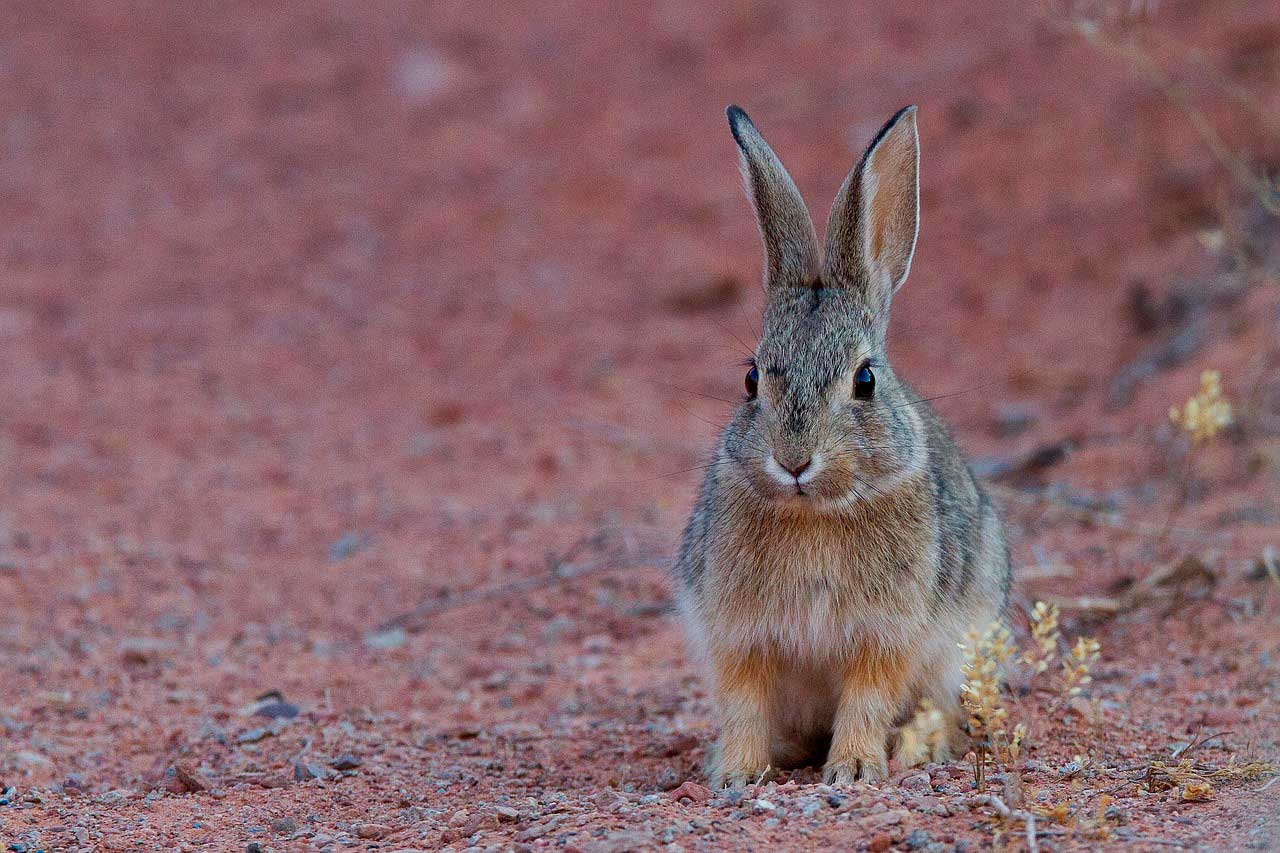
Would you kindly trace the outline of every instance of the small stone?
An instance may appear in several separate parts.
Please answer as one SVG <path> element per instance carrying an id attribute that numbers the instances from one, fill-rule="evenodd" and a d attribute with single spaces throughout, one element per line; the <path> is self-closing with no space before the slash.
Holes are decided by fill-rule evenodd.
<path id="1" fill-rule="evenodd" d="M 861 824 L 868 832 L 899 824 L 908 817 L 910 813 L 905 810 L 899 809 L 897 810 L 890 810 L 867 816 L 861 820 Z"/>
<path id="2" fill-rule="evenodd" d="M 617 811 L 627 803 L 626 797 L 617 791 L 612 789 L 605 789 L 597 793 L 593 798 L 593 802 L 600 811 L 608 813 Z"/>
<path id="3" fill-rule="evenodd" d="M 312 779 L 325 779 L 329 777 L 330 773 L 322 767 L 312 764 L 300 762 L 295 762 L 293 774 L 296 781 L 308 781 Z"/>
<path id="4" fill-rule="evenodd" d="M 369 840 L 376 840 L 384 837 L 392 831 L 389 826 L 375 823 L 362 823 L 355 826 L 355 833 L 359 838 Z"/>
<path id="5" fill-rule="evenodd" d="M 651 849 L 654 842 L 653 837 L 643 832 L 632 830 L 619 830 L 608 834 L 588 847 L 594 853 L 627 853 L 631 851 Z"/>
<path id="6" fill-rule="evenodd" d="M 519 842 L 529 841 L 539 839 L 552 832 L 563 822 L 565 816 L 554 816 L 517 833 L 513 836 L 513 840 Z"/>
<path id="7" fill-rule="evenodd" d="M 918 804 L 920 810 L 927 813 L 945 817 L 950 816 L 951 812 L 947 805 L 943 802 L 941 798 L 934 796 L 924 796 L 919 799 Z"/>
<path id="8" fill-rule="evenodd" d="M 270 736 L 272 733 L 269 728 L 260 727 L 257 727 L 246 730 L 236 737 L 237 744 L 249 744 L 258 742 Z"/>
<path id="9" fill-rule="evenodd" d="M 745 794 L 741 789 L 735 788 L 728 788 L 716 792 L 714 796 L 718 801 L 722 801 L 724 805 L 731 807 L 735 807 L 741 804 L 745 798 Z"/>
<path id="10" fill-rule="evenodd" d="M 389 650 L 404 646 L 408 641 L 408 633 L 403 627 L 395 627 L 387 630 L 366 633 L 364 637 L 364 643 L 368 648 L 378 650 Z"/>
<path id="11" fill-rule="evenodd" d="M 395 65 L 393 71 L 393 80 L 396 93 L 412 104 L 424 105 L 433 101 L 447 93 L 458 85 L 462 75 L 457 65 L 442 54 L 430 49 L 422 48 L 404 53 Z"/>
<path id="12" fill-rule="evenodd" d="M 711 791 L 706 787 L 690 780 L 686 780 L 676 788 L 667 794 L 673 800 L 679 801 L 681 798 L 686 797 L 696 803 L 705 802 L 713 797 Z"/>
<path id="13" fill-rule="evenodd" d="M 297 821 L 291 817 L 286 816 L 278 818 L 272 820 L 270 825 L 273 833 L 280 834 L 291 834 L 297 831 L 298 827 Z"/>
<path id="14" fill-rule="evenodd" d="M 267 789 L 274 789 L 287 787 L 292 780 L 286 773 L 270 773 L 257 779 L 256 782 L 259 787 Z"/>
<path id="15" fill-rule="evenodd" d="M 329 546 L 328 557 L 330 563 L 341 562 L 352 556 L 364 546 L 364 539 L 360 534 L 353 532 L 348 532 L 335 541 Z"/>
<path id="16" fill-rule="evenodd" d="M 888 832 L 881 832 L 874 835 L 868 844 L 868 850 L 874 853 L 881 853 L 889 848 L 893 843 L 893 838 Z"/>
<path id="17" fill-rule="evenodd" d="M 331 766 L 336 769 L 342 771 L 353 770 L 362 766 L 362 760 L 351 754 L 343 754 L 331 762 Z"/>
<path id="18" fill-rule="evenodd" d="M 771 813 L 775 811 L 777 807 L 773 803 L 766 799 L 758 798 L 751 802 L 753 810 L 759 813 Z"/>
<path id="19" fill-rule="evenodd" d="M 520 816 L 516 809 L 506 806 L 495 806 L 494 813 L 499 822 L 513 823 L 518 821 Z"/>
<path id="20" fill-rule="evenodd" d="M 909 774 L 902 779 L 900 786 L 908 790 L 921 791 L 931 787 L 931 780 L 929 775 L 924 772 L 915 772 Z"/>
<path id="21" fill-rule="evenodd" d="M 904 842 L 907 849 L 914 850 L 927 848 L 933 843 L 933 839 L 928 832 L 922 829 L 916 829 L 909 833 Z"/>
<path id="22" fill-rule="evenodd" d="M 185 792 L 195 793 L 206 790 L 209 786 L 207 781 L 196 769 L 185 763 L 179 763 L 174 766 L 175 777 Z"/>
<path id="23" fill-rule="evenodd" d="M 1002 437 L 1008 437 L 1019 434 L 1034 425 L 1039 418 L 1037 411 L 1031 407 L 1023 405 L 1005 403 L 998 407 L 995 416 L 995 426 L 997 434 Z"/>
<path id="24" fill-rule="evenodd" d="M 681 777 L 677 774 L 673 768 L 667 767 L 661 771 L 656 782 L 658 787 L 664 790 L 670 790 L 678 787 L 681 783 Z"/>
<path id="25" fill-rule="evenodd" d="M 150 637 L 130 637 L 122 640 L 119 646 L 120 655 L 125 664 L 140 666 L 158 662 L 172 648 L 170 644 Z"/>
<path id="26" fill-rule="evenodd" d="M 271 719 L 290 719 L 299 715 L 300 709 L 294 704 L 284 701 L 264 702 L 254 711 L 254 715 Z"/>

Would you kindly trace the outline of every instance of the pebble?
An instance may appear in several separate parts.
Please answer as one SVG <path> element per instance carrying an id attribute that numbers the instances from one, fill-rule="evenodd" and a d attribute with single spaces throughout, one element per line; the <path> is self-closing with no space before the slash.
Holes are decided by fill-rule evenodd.
<path id="1" fill-rule="evenodd" d="M 168 643 L 149 637 L 142 636 L 125 638 L 119 643 L 119 652 L 124 663 L 136 665 L 143 665 L 157 662 L 173 647 Z"/>
<path id="2" fill-rule="evenodd" d="M 1009 437 L 1021 433 L 1035 424 L 1039 418 L 1038 412 L 1032 407 L 1024 405 L 1011 403 L 1006 403 L 998 406 L 995 417 L 996 433 L 1002 437 Z"/>
<path id="3" fill-rule="evenodd" d="M 174 766 L 174 772 L 177 780 L 185 791 L 193 793 L 206 790 L 209 786 L 207 781 L 196 769 L 185 763 L 179 763 Z"/>
<path id="4" fill-rule="evenodd" d="M 802 814 L 807 817 L 813 817 L 825 808 L 823 801 L 815 797 L 806 797 L 799 801 L 799 806 Z"/>
<path id="5" fill-rule="evenodd" d="M 910 816 L 908 811 L 900 809 L 885 811 L 865 817 L 860 822 L 864 829 L 872 831 L 899 824 Z"/>
<path id="6" fill-rule="evenodd" d="M 922 772 L 910 773 L 902 779 L 900 786 L 908 790 L 921 791 L 931 787 L 931 780 L 929 774 Z"/>
<path id="7" fill-rule="evenodd" d="M 712 792 L 706 787 L 690 780 L 686 780 L 676 788 L 669 792 L 668 796 L 672 799 L 677 801 L 686 797 L 696 803 L 700 803 L 705 802 L 712 798 Z"/>
<path id="8" fill-rule="evenodd" d="M 564 820 L 564 816 L 554 816 L 517 833 L 513 836 L 513 840 L 521 842 L 535 840 L 544 836 L 555 830 Z"/>
<path id="9" fill-rule="evenodd" d="M 298 827 L 297 821 L 293 818 L 288 816 L 277 818 L 272 820 L 270 825 L 273 833 L 280 834 L 291 834 L 297 831 Z"/>
<path id="10" fill-rule="evenodd" d="M 919 799 L 918 804 L 919 809 L 927 813 L 944 817 L 950 816 L 951 812 L 947 805 L 938 797 L 934 796 L 924 796 Z"/>
<path id="11" fill-rule="evenodd" d="M 888 832 L 881 832 L 874 835 L 868 844 L 868 850 L 874 853 L 881 853 L 889 848 L 893 843 L 893 838 Z"/>
<path id="12" fill-rule="evenodd" d="M 738 806 L 743 800 L 745 796 L 744 792 L 739 789 L 723 789 L 714 795 L 719 800 L 724 801 L 725 805 L 732 807 Z"/>
<path id="13" fill-rule="evenodd" d="M 914 850 L 927 848 L 933 843 L 933 839 L 928 832 L 922 829 L 916 829 L 909 833 L 904 842 L 905 846 L 909 849 Z"/>
<path id="14" fill-rule="evenodd" d="M 354 555 L 364 544 L 364 538 L 355 532 L 347 532 L 329 546 L 328 553 L 329 562 L 334 563 L 341 562 Z"/>
<path id="15" fill-rule="evenodd" d="M 362 760 L 351 754 L 343 754 L 331 762 L 331 766 L 336 769 L 342 771 L 353 770 L 362 766 Z"/>
<path id="16" fill-rule="evenodd" d="M 753 810 L 759 813 L 771 813 L 775 811 L 777 807 L 767 799 L 759 798 L 752 801 L 752 806 Z"/>
<path id="17" fill-rule="evenodd" d="M 520 816 L 517 810 L 508 806 L 496 806 L 493 811 L 499 822 L 513 823 L 518 821 Z"/>
<path id="18" fill-rule="evenodd" d="M 362 823 L 355 826 L 355 833 L 359 838 L 369 840 L 376 840 L 382 838 L 391 832 L 390 828 L 383 824 L 371 823 Z"/>
<path id="19" fill-rule="evenodd" d="M 366 647 L 376 650 L 389 650 L 403 647 L 408 641 L 408 635 L 406 630 L 400 626 L 383 631 L 377 631 L 366 633 L 363 640 Z"/>
<path id="20" fill-rule="evenodd" d="M 293 774 L 296 781 L 307 781 L 313 779 L 325 779 L 330 776 L 329 772 L 322 767 L 317 765 L 297 762 L 294 765 L 294 770 Z"/>
<path id="21" fill-rule="evenodd" d="M 254 715 L 271 719 L 290 719 L 297 716 L 300 712 L 299 707 L 286 701 L 281 700 L 263 703 L 254 710 Z"/>

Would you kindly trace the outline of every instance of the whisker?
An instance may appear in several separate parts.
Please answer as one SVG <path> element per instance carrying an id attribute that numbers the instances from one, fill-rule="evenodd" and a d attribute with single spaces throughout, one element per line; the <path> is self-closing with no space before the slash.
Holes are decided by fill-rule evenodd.
<path id="1" fill-rule="evenodd" d="M 907 406 L 912 406 L 957 396 L 1001 384 L 996 381 L 992 381 L 960 390 L 918 399 L 894 406 L 888 407 L 890 410 L 900 408 Z"/>
<path id="2" fill-rule="evenodd" d="M 641 381 L 651 384 L 711 400 L 717 401 L 736 406 L 740 404 L 742 400 L 732 400 L 682 387 L 674 384 L 650 379 L 642 379 Z"/>

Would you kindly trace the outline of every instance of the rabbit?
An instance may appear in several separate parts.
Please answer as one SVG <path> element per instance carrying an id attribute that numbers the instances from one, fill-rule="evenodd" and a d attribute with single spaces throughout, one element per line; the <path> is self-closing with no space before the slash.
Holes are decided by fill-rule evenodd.
<path id="1" fill-rule="evenodd" d="M 726 114 L 739 150 L 745 188 L 756 212 L 766 254 L 764 327 L 746 376 L 746 395 L 723 432 L 684 533 L 674 568 L 675 598 L 693 650 L 709 669 L 722 731 L 707 770 L 713 787 L 737 787 L 825 756 L 823 780 L 838 785 L 883 779 L 887 775 L 889 738 L 925 700 L 943 711 L 947 726 L 925 754 L 909 761 L 946 761 L 964 741 L 961 643 L 969 631 L 1003 618 L 1011 580 L 1010 556 L 1000 517 L 938 417 L 891 369 L 885 348 L 890 300 L 908 275 L 917 239 L 919 214 L 919 147 L 915 106 L 904 107 L 885 124 L 840 188 L 829 216 L 825 247 L 820 257 L 813 222 L 793 181 L 743 109 L 730 105 Z"/>

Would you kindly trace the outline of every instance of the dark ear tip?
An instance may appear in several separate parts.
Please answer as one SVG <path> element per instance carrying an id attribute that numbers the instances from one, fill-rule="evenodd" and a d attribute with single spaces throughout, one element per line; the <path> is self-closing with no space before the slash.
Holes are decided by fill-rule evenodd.
<path id="1" fill-rule="evenodd" d="M 741 107 L 731 104 L 726 109 L 726 116 L 735 140 L 742 144 L 742 140 L 740 134 L 740 126 L 744 123 L 748 126 L 755 127 L 748 114 Z"/>

